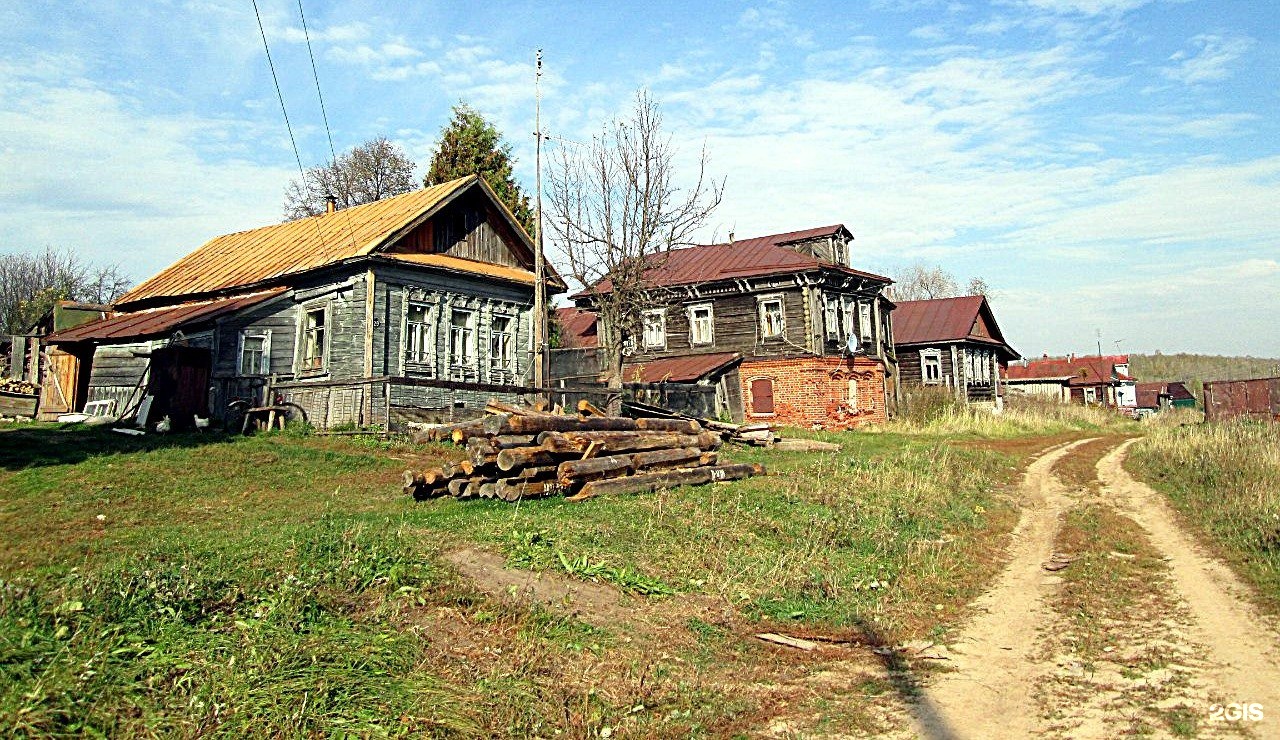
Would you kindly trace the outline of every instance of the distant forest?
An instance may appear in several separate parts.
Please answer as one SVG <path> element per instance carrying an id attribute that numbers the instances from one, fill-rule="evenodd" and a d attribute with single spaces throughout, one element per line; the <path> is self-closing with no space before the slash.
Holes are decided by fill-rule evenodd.
<path id="1" fill-rule="evenodd" d="M 1170 354 L 1155 353 L 1151 355 L 1129 354 L 1131 374 L 1141 382 L 1166 381 L 1186 381 L 1188 388 L 1198 399 L 1202 398 L 1202 385 L 1204 381 L 1242 379 L 1268 377 L 1280 377 L 1280 359 L 1189 354 L 1184 353 Z"/>

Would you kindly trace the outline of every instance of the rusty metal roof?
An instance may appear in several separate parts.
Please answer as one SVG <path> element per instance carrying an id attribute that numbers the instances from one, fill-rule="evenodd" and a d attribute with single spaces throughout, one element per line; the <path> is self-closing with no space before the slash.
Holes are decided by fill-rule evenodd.
<path id="1" fill-rule="evenodd" d="M 45 341 L 52 343 L 64 343 L 86 341 L 143 339 L 168 335 L 178 329 L 213 320 L 219 316 L 257 304 L 286 292 L 284 287 L 248 295 L 209 301 L 192 302 L 163 308 L 116 314 L 103 319 L 54 333 L 46 337 Z"/>
<path id="2" fill-rule="evenodd" d="M 725 369 L 743 358 L 739 352 L 679 356 L 625 364 L 623 368 L 623 382 L 636 382 L 636 378 L 645 383 L 672 382 L 691 382 Z"/>
<path id="3" fill-rule="evenodd" d="M 531 285 L 535 283 L 535 275 L 532 271 L 438 253 L 427 254 L 417 253 L 383 253 L 376 256 L 382 259 L 440 268 L 447 271 L 462 272 L 496 278 Z"/>
<path id="4" fill-rule="evenodd" d="M 1184 400 L 1195 400 L 1195 396 L 1188 390 L 1183 381 L 1173 381 L 1169 382 L 1142 382 L 1136 384 L 1137 406 L 1145 408 L 1158 408 L 1160 396 L 1168 396 L 1171 401 Z"/>
<path id="5" fill-rule="evenodd" d="M 216 237 L 121 297 L 117 306 L 152 298 L 207 293 L 260 283 L 267 280 L 316 268 L 344 259 L 366 255 L 390 244 L 469 186 L 484 183 L 476 175 L 339 211 Z"/>
<path id="6" fill-rule="evenodd" d="M 1003 350 L 1006 360 L 1018 359 L 1020 355 L 1007 343 L 984 296 L 978 295 L 960 297 L 899 302 L 892 313 L 893 337 L 896 346 L 944 342 L 969 341 L 993 345 Z"/>
<path id="7" fill-rule="evenodd" d="M 582 348 L 597 347 L 599 343 L 597 332 L 597 314 L 593 311 L 572 307 L 556 308 L 556 318 L 562 330 L 561 335 L 561 346 L 568 348 Z"/>
<path id="8" fill-rule="evenodd" d="M 824 268 L 863 278 L 890 283 L 890 278 L 807 256 L 784 245 L 847 232 L 843 224 L 738 240 L 728 243 L 705 245 L 676 249 L 650 259 L 655 265 L 645 277 L 656 287 L 665 287 L 803 271 Z M 597 284 L 597 292 L 608 292 L 612 287 L 607 280 Z M 574 297 L 589 295 L 591 291 L 585 291 Z"/>
<path id="9" fill-rule="evenodd" d="M 1007 372 L 1007 378 L 1013 381 L 1043 379 L 1069 379 L 1070 386 L 1105 385 L 1118 381 L 1130 381 L 1132 377 L 1116 372 L 1115 365 L 1128 363 L 1128 356 L 1120 356 L 1083 356 L 1068 358 L 1044 358 L 1028 362 L 1025 366 L 1018 364 L 1010 365 Z"/>

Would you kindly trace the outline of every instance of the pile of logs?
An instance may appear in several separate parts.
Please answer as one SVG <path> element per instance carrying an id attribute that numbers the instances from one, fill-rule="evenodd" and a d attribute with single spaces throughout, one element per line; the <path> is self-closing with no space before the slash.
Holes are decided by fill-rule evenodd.
<path id="1" fill-rule="evenodd" d="M 462 498 L 495 498 L 513 502 L 532 497 L 564 495 L 574 502 L 604 494 L 627 494 L 651 492 L 661 488 L 740 479 L 765 473 L 759 464 L 717 464 L 721 435 L 703 428 L 697 421 L 684 419 L 635 419 L 607 416 L 588 403 L 581 402 L 579 416 L 555 414 L 490 402 L 486 417 L 451 428 L 447 434 L 454 444 L 467 448 L 467 459 L 423 472 L 405 471 L 404 491 L 419 500 L 443 496 Z"/>

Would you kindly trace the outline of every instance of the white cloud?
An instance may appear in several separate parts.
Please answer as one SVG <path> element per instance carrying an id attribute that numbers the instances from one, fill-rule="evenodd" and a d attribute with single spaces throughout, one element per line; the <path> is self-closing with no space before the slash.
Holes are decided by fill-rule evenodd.
<path id="1" fill-rule="evenodd" d="M 1024 4 L 1029 7 L 1061 15 L 1083 15 L 1087 16 L 1104 15 L 1113 15 L 1126 13 L 1149 4 L 1153 0 L 1025 0 Z"/>
<path id="2" fill-rule="evenodd" d="M 308 28 L 306 32 L 300 27 L 287 27 L 279 32 L 279 37 L 289 43 L 305 43 L 308 33 L 312 43 L 329 43 L 362 41 L 370 37 L 370 29 L 366 24 L 359 22 L 333 25 L 326 28 Z"/>
<path id="3" fill-rule="evenodd" d="M 1177 64 L 1161 68 L 1162 75 L 1170 79 L 1191 85 L 1221 80 L 1233 74 L 1233 64 L 1252 49 L 1256 43 L 1252 38 L 1242 36 L 1232 37 L 1216 34 L 1201 34 L 1192 38 L 1189 43 L 1197 49 L 1192 52 L 1180 51 L 1174 54 L 1169 59 Z"/>

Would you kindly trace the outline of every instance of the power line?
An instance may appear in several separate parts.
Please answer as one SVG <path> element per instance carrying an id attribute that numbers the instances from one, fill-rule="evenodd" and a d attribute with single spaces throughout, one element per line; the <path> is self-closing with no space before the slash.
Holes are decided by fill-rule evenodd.
<path id="1" fill-rule="evenodd" d="M 332 137 L 331 128 L 327 116 L 327 112 L 322 93 L 316 64 L 309 36 L 309 32 L 301 0 L 297 0 L 298 8 L 307 48 L 318 98 L 331 156 L 330 162 L 336 174 L 344 180 L 340 185 L 346 189 L 349 196 L 350 190 L 349 184 L 345 181 L 345 173 L 339 171 L 336 165 L 336 153 Z M 345 218 L 348 236 L 351 241 L 353 249 L 357 248 L 349 214 Z"/>
<path id="2" fill-rule="evenodd" d="M 279 81 L 269 49 L 264 27 L 256 0 L 252 0 L 253 5 L 271 75 L 273 80 L 295 158 L 302 181 L 303 189 L 307 188 L 306 176 L 288 114 Z M 317 220 L 314 225 L 321 243 L 321 247 L 327 249 L 322 231 Z"/>

